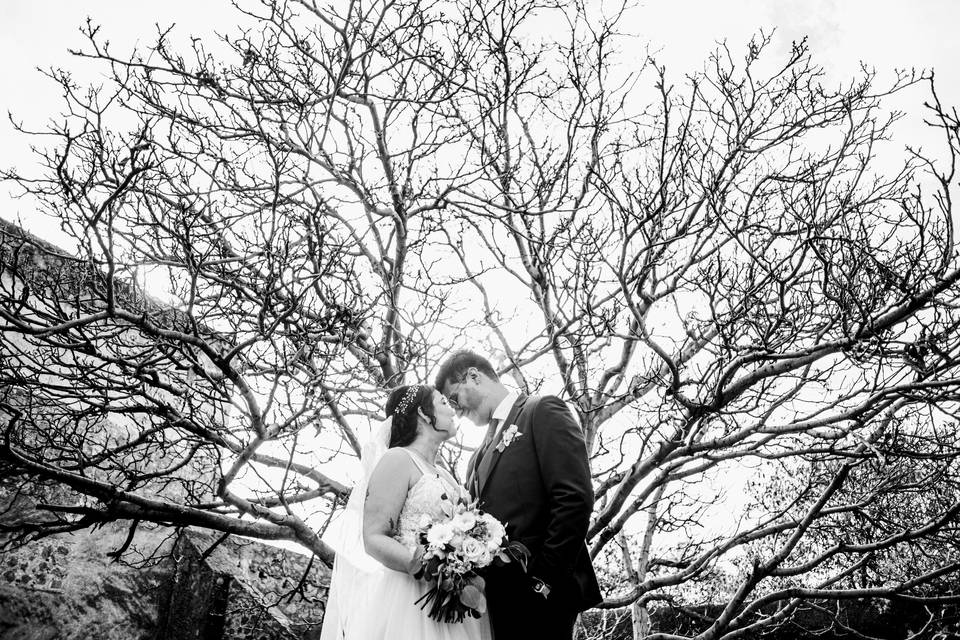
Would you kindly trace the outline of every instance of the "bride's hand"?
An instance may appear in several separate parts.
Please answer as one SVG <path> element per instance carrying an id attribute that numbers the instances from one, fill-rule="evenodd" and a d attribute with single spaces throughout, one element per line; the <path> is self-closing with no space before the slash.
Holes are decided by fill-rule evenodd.
<path id="1" fill-rule="evenodd" d="M 423 574 L 425 566 L 423 559 L 424 549 L 418 546 L 414 551 L 413 555 L 407 568 L 407 573 L 416 579 L 420 579 Z"/>

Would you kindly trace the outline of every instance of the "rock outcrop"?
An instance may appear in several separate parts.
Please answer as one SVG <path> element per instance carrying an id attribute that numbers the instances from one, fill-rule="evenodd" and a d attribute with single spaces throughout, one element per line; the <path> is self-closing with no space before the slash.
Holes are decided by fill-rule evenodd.
<path id="1" fill-rule="evenodd" d="M 311 563 L 308 556 L 253 541 L 230 538 L 220 541 L 211 534 L 186 530 L 176 537 L 164 529 L 142 530 L 119 562 L 107 555 L 124 545 L 128 530 L 123 525 L 111 524 L 96 530 L 51 536 L 3 553 L 0 563 L 0 640 L 170 639 L 195 638 L 207 640 L 225 639 L 304 640 L 318 637 L 329 574 L 318 561 Z"/>

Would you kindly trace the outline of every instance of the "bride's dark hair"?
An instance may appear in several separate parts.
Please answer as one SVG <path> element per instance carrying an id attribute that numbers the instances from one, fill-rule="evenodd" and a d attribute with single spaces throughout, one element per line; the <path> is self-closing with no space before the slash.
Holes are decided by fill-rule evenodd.
<path id="1" fill-rule="evenodd" d="M 428 385 L 417 385 L 413 386 L 402 386 L 394 390 L 388 398 L 385 409 L 387 416 L 393 416 L 389 448 L 407 446 L 417 438 L 417 427 L 418 407 L 426 415 L 432 426 L 436 427 L 436 419 L 433 403 L 433 394 L 434 388 Z"/>

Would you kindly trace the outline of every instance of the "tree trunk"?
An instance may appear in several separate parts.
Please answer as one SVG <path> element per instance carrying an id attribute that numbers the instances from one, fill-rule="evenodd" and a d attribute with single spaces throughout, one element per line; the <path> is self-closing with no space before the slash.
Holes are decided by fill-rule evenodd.
<path id="1" fill-rule="evenodd" d="M 628 580 L 633 587 L 639 587 L 645 577 L 648 567 L 651 546 L 658 518 L 657 511 L 659 503 L 662 498 L 666 485 L 664 484 L 657 489 L 650 503 L 645 510 L 648 517 L 641 544 L 640 554 L 635 565 L 630 554 L 629 543 L 622 529 L 618 536 L 618 541 L 623 553 L 624 562 Z M 634 640 L 640 640 L 652 632 L 650 615 L 645 602 L 639 598 L 631 604 L 632 631 Z"/>

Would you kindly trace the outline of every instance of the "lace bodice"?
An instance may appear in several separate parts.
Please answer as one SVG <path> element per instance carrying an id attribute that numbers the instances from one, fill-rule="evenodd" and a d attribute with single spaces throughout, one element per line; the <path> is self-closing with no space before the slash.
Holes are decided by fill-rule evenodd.
<path id="1" fill-rule="evenodd" d="M 451 503 L 466 494 L 465 490 L 454 482 L 452 477 L 447 477 L 428 467 L 413 453 L 408 451 L 412 459 L 423 474 L 408 492 L 405 503 L 401 510 L 395 538 L 410 550 L 417 545 L 416 534 L 420 527 L 424 515 L 429 516 L 432 521 L 444 517 L 442 505 L 444 494 Z"/>

